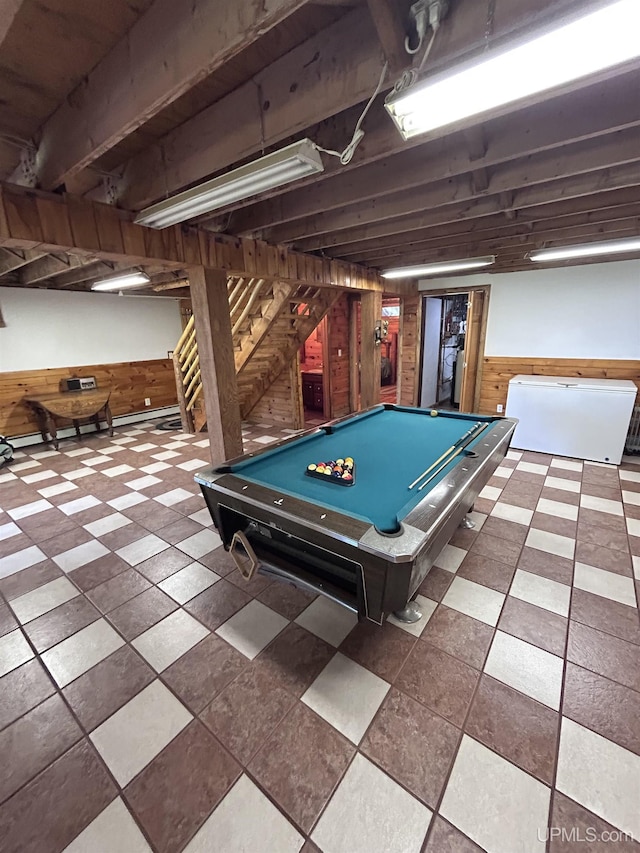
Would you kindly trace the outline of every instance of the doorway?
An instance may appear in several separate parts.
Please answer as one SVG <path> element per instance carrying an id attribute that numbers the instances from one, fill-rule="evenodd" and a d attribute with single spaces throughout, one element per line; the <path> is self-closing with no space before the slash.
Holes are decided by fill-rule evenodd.
<path id="1" fill-rule="evenodd" d="M 400 311 L 400 297 L 383 297 L 380 340 L 381 354 L 380 387 L 380 403 L 396 403 L 398 388 L 398 346 Z"/>
<path id="2" fill-rule="evenodd" d="M 465 291 L 456 289 L 450 292 L 435 291 L 423 297 L 422 347 L 419 402 L 421 407 L 468 412 L 476 411 L 478 404 L 482 361 L 488 304 L 489 287 Z"/>
<path id="3" fill-rule="evenodd" d="M 305 426 L 311 427 L 324 423 L 330 415 L 326 412 L 328 401 L 325 391 L 325 371 L 329 368 L 326 350 L 327 322 L 326 316 L 306 340 L 299 351 L 303 409 Z"/>

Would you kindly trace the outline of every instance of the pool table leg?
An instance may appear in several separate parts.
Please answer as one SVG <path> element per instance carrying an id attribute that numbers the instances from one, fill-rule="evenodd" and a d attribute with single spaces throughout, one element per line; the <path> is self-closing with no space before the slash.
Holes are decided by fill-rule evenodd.
<path id="1" fill-rule="evenodd" d="M 461 522 L 459 526 L 465 529 L 472 529 L 476 526 L 475 522 L 467 514 Z"/>
<path id="2" fill-rule="evenodd" d="M 405 607 L 401 610 L 393 612 L 393 616 L 400 621 L 406 623 L 413 623 L 419 621 L 422 617 L 422 613 L 416 601 L 409 601 Z"/>

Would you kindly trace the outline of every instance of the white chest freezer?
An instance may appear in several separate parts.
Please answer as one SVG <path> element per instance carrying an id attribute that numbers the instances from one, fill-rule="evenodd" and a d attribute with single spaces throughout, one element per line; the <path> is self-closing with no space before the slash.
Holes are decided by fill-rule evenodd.
<path id="1" fill-rule="evenodd" d="M 637 391 L 636 385 L 629 380 L 586 379 L 582 378 L 518 375 L 509 382 L 506 415 L 519 420 L 511 442 L 511 447 L 615 464 L 620 464 Z"/>

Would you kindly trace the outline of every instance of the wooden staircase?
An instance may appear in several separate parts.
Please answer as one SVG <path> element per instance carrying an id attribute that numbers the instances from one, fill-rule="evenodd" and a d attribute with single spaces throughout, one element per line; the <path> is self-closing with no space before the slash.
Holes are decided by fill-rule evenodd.
<path id="1" fill-rule="evenodd" d="M 341 294 L 341 290 L 304 285 L 289 284 L 257 278 L 230 276 L 227 282 L 236 371 L 242 418 L 246 418 L 268 389 L 295 357 L 302 344 L 321 321 Z M 173 358 L 183 430 L 193 433 L 206 427 L 194 321 L 191 317 L 174 351 Z"/>

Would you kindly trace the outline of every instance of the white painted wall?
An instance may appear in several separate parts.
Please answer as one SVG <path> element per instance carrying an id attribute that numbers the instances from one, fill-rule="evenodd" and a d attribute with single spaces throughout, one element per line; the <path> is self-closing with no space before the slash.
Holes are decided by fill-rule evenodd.
<path id="1" fill-rule="evenodd" d="M 487 273 L 441 279 L 426 279 L 419 282 L 419 290 L 446 289 L 490 284 L 491 288 L 485 352 L 486 356 L 613 359 L 640 359 L 640 261 L 620 261 L 558 269 L 536 269 L 531 271 L 497 274 Z"/>
<path id="2" fill-rule="evenodd" d="M 181 333 L 181 326 L 178 300 L 166 298 L 130 297 L 110 294 L 69 292 L 18 288 L 0 288 L 0 307 L 7 328 L 0 328 L 0 371 L 4 372 L 167 358 L 167 352 L 173 349 Z"/>

